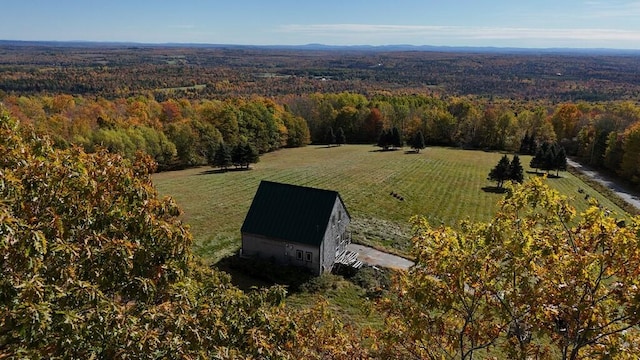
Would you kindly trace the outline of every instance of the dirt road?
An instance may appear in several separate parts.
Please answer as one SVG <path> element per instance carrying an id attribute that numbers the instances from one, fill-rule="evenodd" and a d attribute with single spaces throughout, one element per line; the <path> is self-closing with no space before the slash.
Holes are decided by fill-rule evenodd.
<path id="1" fill-rule="evenodd" d="M 573 167 L 587 176 L 600 183 L 607 187 L 613 191 L 620 197 L 624 200 L 638 209 L 640 209 L 640 198 L 636 195 L 628 191 L 611 179 L 601 174 L 594 170 L 587 168 L 576 162 L 569 159 L 567 159 L 567 164 Z"/>

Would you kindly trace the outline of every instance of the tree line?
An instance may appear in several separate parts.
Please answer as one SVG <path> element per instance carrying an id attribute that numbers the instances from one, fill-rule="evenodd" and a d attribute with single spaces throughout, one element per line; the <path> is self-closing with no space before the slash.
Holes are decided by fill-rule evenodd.
<path id="1" fill-rule="evenodd" d="M 81 146 L 89 152 L 102 147 L 131 159 L 135 157 L 136 152 L 142 151 L 152 156 L 161 170 L 211 164 L 218 149 L 228 149 L 236 154 L 243 149 L 249 154 L 270 152 L 284 147 L 295 147 L 307 145 L 310 140 L 309 131 L 305 121 L 271 100 L 260 98 L 246 99 L 193 101 L 185 99 L 170 99 L 160 102 L 148 97 L 125 98 L 113 100 L 84 98 L 79 96 L 57 95 L 52 97 L 44 96 L 21 97 L 9 96 L 0 99 L 7 110 L 25 126 L 30 126 L 39 133 L 51 136 L 57 146 L 64 148 L 74 145 Z M 233 164 L 246 166 L 246 159 L 241 161 L 232 160 Z"/>
<path id="2" fill-rule="evenodd" d="M 397 95 L 381 94 L 368 97 L 352 93 L 335 93 L 285 97 L 281 100 L 291 112 L 305 119 L 309 127 L 312 143 L 323 143 L 328 129 L 342 128 L 348 143 L 377 144 L 383 148 L 396 147 L 413 144 L 419 131 L 423 136 L 425 146 L 452 146 L 473 149 L 500 150 L 535 155 L 538 147 L 554 143 L 558 145 L 557 151 L 564 151 L 565 156 L 573 156 L 588 164 L 618 176 L 636 186 L 640 185 L 640 168 L 637 161 L 640 147 L 640 106 L 631 102 L 587 103 L 583 102 L 552 105 L 535 102 L 526 102 L 496 99 L 492 100 L 464 97 L 444 97 L 429 95 Z M 543 161 L 533 166 L 546 171 L 552 167 Z M 390 131 L 396 138 L 395 142 L 388 137 Z M 397 136 L 393 134 L 394 129 L 399 132 Z"/>
<path id="3" fill-rule="evenodd" d="M 89 150 L 101 145 L 132 158 L 136 150 L 143 150 L 152 155 L 163 169 L 206 164 L 221 141 L 230 147 L 248 142 L 260 153 L 286 147 L 302 146 L 310 142 L 317 144 L 357 143 L 399 147 L 414 143 L 418 133 L 422 133 L 425 146 L 441 145 L 475 149 L 500 150 L 534 154 L 541 144 L 555 142 L 563 148 L 567 156 L 573 156 L 588 164 L 620 177 L 634 185 L 640 185 L 640 168 L 637 164 L 637 155 L 640 150 L 640 107 L 631 102 L 587 103 L 583 102 L 552 105 L 536 102 L 429 95 L 396 95 L 385 93 L 368 96 L 347 92 L 302 95 L 289 95 L 273 99 L 262 98 L 218 100 L 167 99 L 159 102 L 149 95 L 109 100 L 100 98 L 92 99 L 61 94 L 53 96 L 1 96 L 0 100 L 13 115 L 24 123 L 32 124 L 37 131 L 51 135 L 58 145 L 80 144 Z M 391 140 L 385 137 L 389 131 L 395 138 Z"/>

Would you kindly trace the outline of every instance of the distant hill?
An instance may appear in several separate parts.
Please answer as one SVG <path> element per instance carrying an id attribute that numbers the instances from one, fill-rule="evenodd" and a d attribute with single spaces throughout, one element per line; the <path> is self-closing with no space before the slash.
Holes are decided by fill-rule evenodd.
<path id="1" fill-rule="evenodd" d="M 407 51 L 428 52 L 479 53 L 518 54 L 562 54 L 611 55 L 640 55 L 640 50 L 632 49 L 586 48 L 529 48 L 505 47 L 444 46 L 398 44 L 382 45 L 336 45 L 316 44 L 294 45 L 247 45 L 225 44 L 189 43 L 147 43 L 125 42 L 71 41 L 34 41 L 0 40 L 0 46 L 61 47 L 111 48 L 116 47 L 132 47 L 159 48 L 168 47 L 246 49 L 278 49 L 285 50 L 342 51 L 389 52 Z"/>
<path id="2" fill-rule="evenodd" d="M 586 49 L 544 49 L 394 45 L 378 46 L 334 46 L 321 44 L 256 46 L 221 44 L 190 44 L 176 43 L 154 44 L 123 42 L 102 42 L 14 41 L 0 40 L 0 94 L 22 95 L 63 93 L 111 98 L 153 93 L 160 102 L 169 97 L 210 98 L 223 99 L 240 96 L 264 96 L 269 97 L 345 91 L 364 94 L 381 92 L 454 94 L 529 100 L 542 99 L 553 102 L 576 101 L 636 100 L 640 89 L 640 50 Z"/>

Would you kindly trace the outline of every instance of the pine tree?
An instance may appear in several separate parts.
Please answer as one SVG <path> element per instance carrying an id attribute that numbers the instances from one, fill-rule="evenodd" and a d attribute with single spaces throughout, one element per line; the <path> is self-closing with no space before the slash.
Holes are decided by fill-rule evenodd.
<path id="1" fill-rule="evenodd" d="M 212 164 L 213 166 L 218 167 L 225 170 L 232 164 L 232 156 L 230 148 L 225 144 L 221 142 L 218 146 L 215 152 Z"/>
<path id="2" fill-rule="evenodd" d="M 537 149 L 535 135 L 531 135 L 527 132 L 521 141 L 519 152 L 521 154 L 534 155 Z"/>
<path id="3" fill-rule="evenodd" d="M 523 138 L 522 138 L 519 151 L 520 154 L 529 154 L 529 146 L 530 138 L 528 132 L 527 132 Z"/>
<path id="4" fill-rule="evenodd" d="M 519 156 L 516 154 L 513 158 L 510 164 L 509 169 L 509 179 L 513 181 L 518 183 L 522 183 L 524 180 L 524 173 L 523 168 L 521 164 Z"/>
<path id="5" fill-rule="evenodd" d="M 559 176 L 558 173 L 560 170 L 565 171 L 567 167 L 567 162 L 566 153 L 564 147 L 560 146 L 558 146 L 558 148 L 554 158 L 554 168 L 556 171 L 556 176 Z"/>
<path id="6" fill-rule="evenodd" d="M 425 143 L 423 135 L 421 131 L 417 131 L 412 139 L 411 143 L 411 147 L 416 150 L 417 153 L 419 153 L 421 149 L 425 149 Z"/>
<path id="7" fill-rule="evenodd" d="M 259 162 L 259 153 L 255 147 L 249 143 L 245 143 L 243 151 L 244 157 L 244 163 L 247 169 L 248 169 L 250 164 L 254 164 L 258 162 Z"/>
<path id="8" fill-rule="evenodd" d="M 336 136 L 332 127 L 329 127 L 329 128 L 326 135 L 325 142 L 326 142 L 328 147 L 331 147 L 331 145 L 336 143 Z"/>
<path id="9" fill-rule="evenodd" d="M 218 146 L 218 144 L 214 143 L 209 143 L 207 147 L 206 156 L 207 164 L 208 164 L 213 167 L 215 167 L 215 157 L 217 152 Z"/>
<path id="10" fill-rule="evenodd" d="M 393 127 L 393 128 L 391 132 L 391 145 L 393 145 L 395 147 L 399 147 L 401 148 L 403 146 L 401 136 L 397 128 L 398 127 Z"/>
<path id="11" fill-rule="evenodd" d="M 540 148 L 538 148 L 535 153 L 535 154 L 530 161 L 529 166 L 530 168 L 535 169 L 536 173 L 538 173 L 538 169 L 540 168 L 541 159 L 543 154 Z"/>
<path id="12" fill-rule="evenodd" d="M 244 157 L 244 147 L 240 144 L 236 144 L 233 148 L 231 153 L 232 157 L 232 164 L 237 168 L 242 166 Z"/>
<path id="13" fill-rule="evenodd" d="M 555 143 L 550 143 L 546 148 L 543 155 L 542 162 L 542 169 L 546 171 L 548 175 L 549 171 L 556 169 L 555 168 L 555 160 L 556 156 L 557 146 Z"/>
<path id="14" fill-rule="evenodd" d="M 499 161 L 497 165 L 491 170 L 488 176 L 488 180 L 495 181 L 497 182 L 497 187 L 502 188 L 504 181 L 509 179 L 510 162 L 508 158 L 505 154 Z"/>
<path id="15" fill-rule="evenodd" d="M 335 137 L 335 143 L 339 146 L 346 143 L 346 138 L 343 130 L 342 127 L 339 127 L 337 131 L 337 133 Z"/>
<path id="16" fill-rule="evenodd" d="M 379 137 L 378 141 L 377 146 L 382 148 L 384 150 L 388 150 L 389 146 L 391 145 L 389 140 L 390 136 L 389 137 L 389 132 L 385 130 L 382 130 Z"/>
<path id="17" fill-rule="evenodd" d="M 255 147 L 249 143 L 240 143 L 233 148 L 232 155 L 232 161 L 234 166 L 248 169 L 250 164 L 259 162 L 259 154 Z"/>
<path id="18" fill-rule="evenodd" d="M 556 170 L 556 176 L 560 170 L 566 170 L 567 162 L 565 149 L 556 143 L 552 143 L 544 142 L 536 151 L 535 155 L 530 162 L 530 167 L 537 169 L 545 170 L 548 174 L 551 170 Z"/>
<path id="19" fill-rule="evenodd" d="M 393 148 L 394 146 L 394 137 L 393 133 L 391 129 L 389 129 L 386 133 L 386 135 L 385 140 L 388 148 Z"/>

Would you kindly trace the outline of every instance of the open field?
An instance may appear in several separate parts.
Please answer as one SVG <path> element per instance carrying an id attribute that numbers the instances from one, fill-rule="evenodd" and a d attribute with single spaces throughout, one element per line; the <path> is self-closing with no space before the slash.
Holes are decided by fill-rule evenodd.
<path id="1" fill-rule="evenodd" d="M 314 146 L 282 150 L 264 155 L 251 171 L 232 171 L 221 173 L 207 167 L 155 174 L 154 181 L 160 194 L 173 196 L 184 211 L 184 221 L 190 225 L 195 239 L 196 252 L 214 263 L 240 248 L 240 228 L 259 183 L 262 179 L 336 190 L 340 193 L 351 215 L 353 241 L 383 248 L 407 256 L 411 234 L 409 219 L 414 215 L 426 216 L 432 224 L 456 225 L 459 220 L 486 221 L 494 214 L 502 195 L 483 191 L 483 187 L 495 185 L 486 179 L 488 173 L 503 154 L 434 147 L 425 149 L 419 154 L 406 154 L 402 151 L 379 152 L 376 147 L 363 145 L 347 145 L 331 148 Z M 597 198 L 602 205 L 618 214 L 623 214 L 619 208 L 573 175 L 562 171 L 561 178 L 547 180 L 550 185 L 574 199 L 573 203 L 579 211 L 585 209 L 588 203 L 586 195 Z M 392 191 L 403 197 L 403 201 L 391 196 Z M 524 155 L 522 165 L 528 165 L 530 158 Z M 583 189 L 585 193 L 578 193 L 578 189 Z"/>

